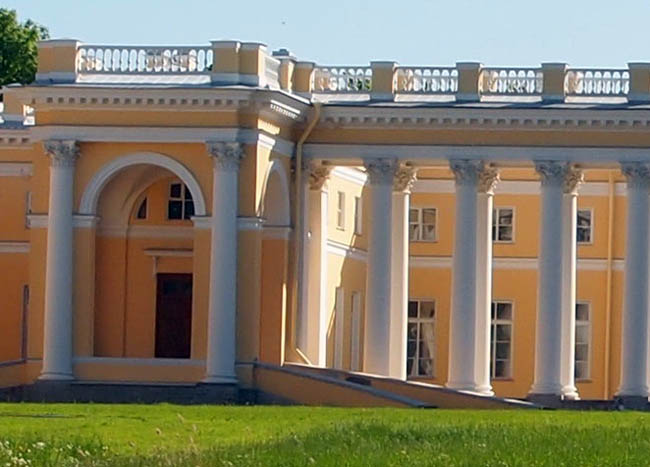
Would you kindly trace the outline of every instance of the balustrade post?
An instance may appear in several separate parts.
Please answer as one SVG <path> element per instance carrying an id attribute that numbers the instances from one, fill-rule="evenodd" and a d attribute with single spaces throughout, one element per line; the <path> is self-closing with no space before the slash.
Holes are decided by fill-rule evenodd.
<path id="1" fill-rule="evenodd" d="M 38 67 L 36 75 L 36 82 L 40 84 L 55 83 L 72 83 L 76 82 L 77 59 L 77 50 L 80 43 L 76 40 L 68 39 L 60 39 L 58 40 L 47 40 L 38 42 Z"/>
<path id="2" fill-rule="evenodd" d="M 458 71 L 458 90 L 456 94 L 456 101 L 463 102 L 475 102 L 480 101 L 480 93 L 481 91 L 479 83 L 481 75 L 482 64 L 477 62 L 457 62 L 456 67 Z"/>
<path id="3" fill-rule="evenodd" d="M 646 102 L 650 101 L 650 63 L 646 62 L 643 63 L 639 62 L 628 63 L 629 75 L 629 86 L 628 101 L 633 102 Z"/>
<path id="4" fill-rule="evenodd" d="M 212 84 L 237 84 L 239 81 L 239 52 L 241 45 L 239 41 L 211 41 L 213 53 L 213 60 L 211 72 L 211 80 Z"/>
<path id="5" fill-rule="evenodd" d="M 370 96 L 372 100 L 379 101 L 393 101 L 395 90 L 395 81 L 396 62 L 388 61 L 372 61 L 370 64 L 372 71 L 372 82 Z"/>
<path id="6" fill-rule="evenodd" d="M 25 108 L 18 98 L 16 93 L 12 92 L 12 89 L 20 89 L 22 85 L 16 84 L 12 84 L 5 87 L 3 95 L 3 102 L 4 106 L 2 114 L 2 117 L 5 123 L 11 123 L 17 125 L 22 125 L 25 117 Z"/>
<path id="7" fill-rule="evenodd" d="M 565 77 L 568 65 L 565 63 L 542 63 L 543 85 L 542 99 L 546 102 L 564 102 L 566 94 L 565 87 Z"/>
<path id="8" fill-rule="evenodd" d="M 302 61 L 298 61 L 295 65 L 293 76 L 293 91 L 300 93 L 308 93 L 312 92 L 312 81 L 315 64 L 314 62 Z"/>

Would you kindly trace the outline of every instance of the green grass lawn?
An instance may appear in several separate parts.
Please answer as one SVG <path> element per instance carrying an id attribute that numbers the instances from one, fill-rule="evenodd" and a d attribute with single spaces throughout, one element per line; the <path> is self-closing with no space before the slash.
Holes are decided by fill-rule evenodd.
<path id="1" fill-rule="evenodd" d="M 501 466 L 650 465 L 650 414 L 629 412 L 625 413 L 542 411 L 477 411 L 398 409 L 344 409 L 297 407 L 247 407 L 142 405 L 0 404 L 0 466 L 29 465 L 63 466 L 72 465 L 204 466 L 261 465 L 293 466 L 316 465 L 334 466 L 353 465 L 472 465 Z"/>

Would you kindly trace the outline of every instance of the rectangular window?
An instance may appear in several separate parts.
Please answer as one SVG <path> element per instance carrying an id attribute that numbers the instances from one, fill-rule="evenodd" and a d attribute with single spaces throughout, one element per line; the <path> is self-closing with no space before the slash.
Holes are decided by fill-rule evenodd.
<path id="1" fill-rule="evenodd" d="M 362 197 L 355 197 L 355 201 L 354 208 L 355 206 L 354 217 L 354 232 L 357 236 L 362 234 L 362 224 L 363 220 L 362 213 Z"/>
<path id="2" fill-rule="evenodd" d="M 492 236 L 494 242 L 512 242 L 514 238 L 514 208 L 495 208 L 493 211 L 493 221 Z"/>
<path id="3" fill-rule="evenodd" d="M 579 209 L 577 212 L 577 244 L 588 244 L 592 243 L 592 223 L 593 213 L 592 209 Z"/>
<path id="4" fill-rule="evenodd" d="M 168 203 L 168 219 L 172 220 L 179 219 L 190 219 L 194 214 L 194 205 L 192 196 L 190 190 L 183 184 L 179 182 L 170 183 L 170 187 Z"/>
<path id="5" fill-rule="evenodd" d="M 408 305 L 407 356 L 407 377 L 434 377 L 434 332 L 435 310 L 435 302 L 431 300 L 409 300 Z"/>
<path id="6" fill-rule="evenodd" d="M 436 208 L 411 208 L 409 211 L 409 237 L 410 241 L 419 241 L 436 242 L 436 236 L 437 212 Z"/>
<path id="7" fill-rule="evenodd" d="M 337 199 L 337 228 L 342 230 L 345 229 L 345 193 L 339 191 Z"/>
<path id="8" fill-rule="evenodd" d="M 590 338 L 591 334 L 590 321 L 590 307 L 588 303 L 576 303 L 575 330 L 575 380 L 582 380 L 590 378 L 589 360 L 590 352 Z"/>
<path id="9" fill-rule="evenodd" d="M 512 302 L 502 301 L 496 301 L 492 303 L 491 312 L 491 347 L 490 372 L 491 378 L 510 378 L 512 375 L 512 341 L 513 319 L 513 306 Z"/>

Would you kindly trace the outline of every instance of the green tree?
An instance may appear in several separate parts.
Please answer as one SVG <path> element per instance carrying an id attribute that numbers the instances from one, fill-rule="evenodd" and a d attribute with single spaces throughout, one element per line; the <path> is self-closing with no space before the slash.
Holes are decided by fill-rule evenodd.
<path id="1" fill-rule="evenodd" d="M 16 11 L 0 8 L 0 86 L 12 83 L 28 84 L 34 80 L 37 68 L 37 41 L 50 37 L 47 28 L 28 20 L 23 23 L 18 22 Z"/>

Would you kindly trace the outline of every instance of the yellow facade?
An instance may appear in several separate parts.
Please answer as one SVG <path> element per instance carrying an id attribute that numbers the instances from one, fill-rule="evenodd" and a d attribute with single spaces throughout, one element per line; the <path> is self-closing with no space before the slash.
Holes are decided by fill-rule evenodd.
<path id="1" fill-rule="evenodd" d="M 372 310 L 366 309 L 371 228 L 370 196 L 364 164 L 371 157 L 396 157 L 419 171 L 410 193 L 410 209 L 435 209 L 435 238 L 409 240 L 408 299 L 434 302 L 432 374 L 412 375 L 412 379 L 444 385 L 449 377 L 456 197 L 449 159 L 484 157 L 501 170 L 493 204 L 513 211 L 512 240 L 494 242 L 492 300 L 512 303 L 507 377 L 491 378 L 496 396 L 525 398 L 534 382 L 541 222 L 540 179 L 532 161 L 537 157 L 552 159 L 564 149 L 584 171 L 585 180 L 578 193 L 578 209 L 591 212 L 590 241 L 578 246 L 576 301 L 589 305 L 587 377 L 576 381 L 582 399 L 611 399 L 620 385 L 626 254 L 627 207 L 625 181 L 618 160 L 640 160 L 639 150 L 650 148 L 650 136 L 644 118 L 624 109 L 571 107 L 570 101 L 551 111 L 540 104 L 524 108 L 483 105 L 401 105 L 396 97 L 386 104 L 386 95 L 397 95 L 396 66 L 372 65 L 376 78 L 372 92 L 383 97 L 350 105 L 325 93 L 316 100 L 314 66 L 285 57 L 273 58 L 261 44 L 212 43 L 216 66 L 205 73 L 210 84 L 159 86 L 148 80 L 126 87 L 120 82 L 81 80 L 76 41 L 50 42 L 39 48 L 39 78 L 32 86 L 4 88 L 5 101 L 13 99 L 33 109 L 33 120 L 19 126 L 0 123 L 0 296 L 0 387 L 33 383 L 39 377 L 44 356 L 47 251 L 52 197 L 50 158 L 45 144 L 53 140 L 74 141 L 79 153 L 74 169 L 73 204 L 73 377 L 82 381 L 199 382 L 205 377 L 210 337 L 211 244 L 210 218 L 217 218 L 213 166 L 205 143 L 216 142 L 238 143 L 244 152 L 237 174 L 236 359 L 237 382 L 243 387 L 256 387 L 250 368 L 257 361 L 280 365 L 286 361 L 306 363 L 299 335 L 302 247 L 298 226 L 311 230 L 314 218 L 300 219 L 295 165 L 298 158 L 333 168 L 323 185 L 327 195 L 325 273 L 325 366 L 354 370 L 367 358 L 364 340 Z M 191 349 L 186 358 L 157 358 L 157 332 L 160 297 L 156 280 L 165 274 L 191 277 Z M 184 174 L 195 184 L 192 209 L 206 208 L 183 219 L 170 219 L 171 185 L 189 186 Z M 463 72 L 458 90 L 473 90 L 479 77 Z M 475 148 L 485 148 L 487 156 L 476 156 Z M 278 385 L 268 374 L 263 384 Z M 589 160 L 583 150 L 599 153 Z M 310 174 L 306 170 L 300 183 L 306 184 Z M 138 212 L 146 199 L 146 215 Z M 277 85 L 268 77 L 277 71 Z"/>

